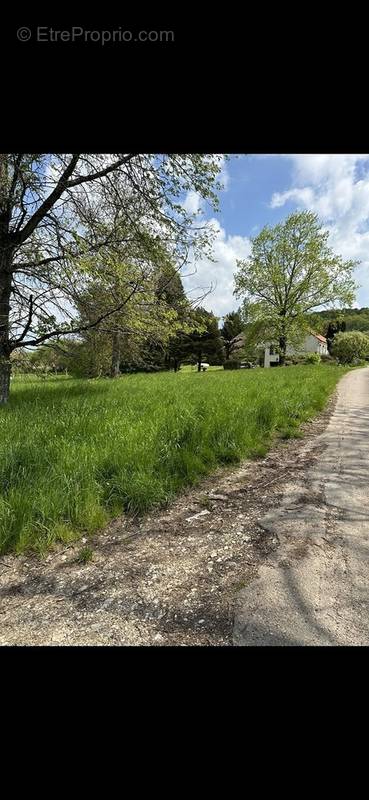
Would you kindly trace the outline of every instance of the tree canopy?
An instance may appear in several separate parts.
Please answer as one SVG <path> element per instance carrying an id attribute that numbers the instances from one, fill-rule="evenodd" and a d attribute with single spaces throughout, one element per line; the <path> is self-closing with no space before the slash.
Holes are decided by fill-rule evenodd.
<path id="1" fill-rule="evenodd" d="M 178 334 L 171 343 L 169 352 L 173 361 L 178 364 L 182 361 L 197 363 L 198 371 L 200 371 L 202 362 L 208 359 L 211 364 L 222 364 L 224 359 L 224 353 L 223 344 L 218 325 L 218 321 L 214 314 L 200 307 L 191 311 L 191 323 L 193 327 L 192 331 L 187 333 L 183 332 Z"/>
<path id="2" fill-rule="evenodd" d="M 240 308 L 236 311 L 232 311 L 225 316 L 221 330 L 221 334 L 224 344 L 226 360 L 228 360 L 232 354 L 237 349 L 237 345 L 234 340 L 244 329 L 244 324 L 242 320 Z"/>
<path id="3" fill-rule="evenodd" d="M 365 307 L 361 308 L 351 308 L 331 309 L 319 311 L 309 315 L 309 320 L 314 330 L 328 337 L 329 333 L 329 325 L 338 325 L 340 330 L 344 330 L 348 331 L 355 330 L 359 330 L 364 332 L 369 331 L 369 308 Z M 346 327 L 341 328 L 342 324 Z"/>
<path id="4" fill-rule="evenodd" d="M 334 253 L 328 245 L 328 232 L 323 230 L 316 214 L 308 211 L 293 212 L 287 219 L 273 227 L 267 226 L 251 241 L 251 254 L 248 259 L 237 261 L 237 271 L 235 277 L 235 293 L 246 304 L 248 320 L 263 321 L 264 335 L 278 346 L 280 354 L 280 364 L 284 363 L 287 344 L 295 341 L 306 333 L 306 315 L 321 306 L 351 304 L 354 300 L 356 285 L 352 274 L 358 262 L 343 259 Z"/>
<path id="5" fill-rule="evenodd" d="M 184 202 L 186 192 L 193 190 L 216 209 L 217 205 L 218 176 L 221 166 L 221 156 L 204 154 L 0 154 L 0 403 L 8 398 L 10 354 L 19 347 L 40 345 L 48 340 L 80 332 L 80 317 L 77 310 L 78 301 L 85 293 L 90 281 L 110 279 L 117 265 L 130 264 L 133 273 L 117 303 L 112 295 L 109 307 L 88 320 L 88 327 L 93 327 L 125 307 L 150 279 L 156 249 L 159 244 L 166 249 L 178 269 L 183 265 L 191 247 L 194 257 L 210 248 L 213 232 L 210 226 L 198 224 L 196 215 L 187 211 Z"/>
<path id="6" fill-rule="evenodd" d="M 86 293 L 79 298 L 78 305 L 81 326 L 80 348 L 71 349 L 75 356 L 82 356 L 85 372 L 91 376 L 110 373 L 112 377 L 118 376 L 122 370 L 165 366 L 165 359 L 170 340 L 177 331 L 190 330 L 189 320 L 191 309 L 190 304 L 185 295 L 180 276 L 171 262 L 166 260 L 164 252 L 141 287 L 132 297 L 129 303 L 120 310 L 106 317 L 104 312 L 111 307 L 112 301 L 119 304 L 119 300 L 124 294 L 127 278 L 131 281 L 134 273 L 132 265 L 121 265 L 120 274 L 117 269 L 112 272 L 109 284 L 106 280 L 91 282 Z M 97 310 L 103 318 L 99 324 L 88 328 L 85 324 L 96 316 Z"/>
<path id="7" fill-rule="evenodd" d="M 359 361 L 369 356 L 369 337 L 365 334 L 359 331 L 352 331 L 348 332 L 340 332 L 335 335 L 332 351 L 333 355 L 337 357 L 341 363 L 353 363 L 356 359 Z"/>

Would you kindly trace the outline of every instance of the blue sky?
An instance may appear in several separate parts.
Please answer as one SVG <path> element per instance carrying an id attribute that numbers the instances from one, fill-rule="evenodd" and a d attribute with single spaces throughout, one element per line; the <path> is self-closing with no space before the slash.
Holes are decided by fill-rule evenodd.
<path id="1" fill-rule="evenodd" d="M 233 274 L 236 268 L 236 258 L 246 258 L 250 251 L 250 238 L 258 233 L 265 224 L 275 224 L 297 209 L 308 209 L 317 212 L 323 225 L 330 233 L 329 243 L 334 251 L 346 258 L 358 259 L 361 263 L 356 272 L 356 279 L 361 286 L 357 294 L 356 306 L 369 306 L 369 154 L 327 155 L 293 155 L 250 155 L 232 156 L 223 166 L 224 189 L 220 192 L 220 210 L 217 215 L 208 207 L 202 207 L 195 192 L 187 194 L 186 203 L 189 210 L 198 210 L 213 225 L 216 232 L 214 250 L 215 264 L 204 258 L 197 262 L 197 274 L 184 280 L 185 287 L 193 298 L 202 293 L 197 289 L 212 286 L 213 290 L 204 300 L 203 305 L 221 317 L 240 304 L 233 296 Z"/>

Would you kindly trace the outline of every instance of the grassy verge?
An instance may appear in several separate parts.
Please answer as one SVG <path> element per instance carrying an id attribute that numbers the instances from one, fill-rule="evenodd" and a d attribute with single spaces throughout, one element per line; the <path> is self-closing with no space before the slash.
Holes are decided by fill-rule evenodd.
<path id="1" fill-rule="evenodd" d="M 345 368 L 319 365 L 267 370 L 147 375 L 130 375 L 114 381 L 104 380 L 91 381 L 51 378 L 46 380 L 14 379 L 9 406 L 0 408 L 0 552 L 34 550 L 43 553 L 56 541 L 69 542 L 84 532 L 92 532 L 107 522 L 110 517 L 125 510 L 142 512 L 167 502 L 183 487 L 193 484 L 221 464 L 237 463 L 241 458 L 264 456 L 275 432 L 286 437 L 298 435 L 299 426 L 322 409 Z"/>

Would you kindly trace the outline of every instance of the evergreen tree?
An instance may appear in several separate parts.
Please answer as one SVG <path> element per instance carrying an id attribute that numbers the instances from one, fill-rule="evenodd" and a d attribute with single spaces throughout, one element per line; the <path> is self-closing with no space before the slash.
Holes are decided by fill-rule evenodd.
<path id="1" fill-rule="evenodd" d="M 224 349 L 217 318 L 211 313 L 202 308 L 199 308 L 192 312 L 192 322 L 197 328 L 190 333 L 178 335 L 172 345 L 172 358 L 176 357 L 178 361 L 183 360 L 188 362 L 197 363 L 198 371 L 201 371 L 201 362 L 206 361 L 213 365 L 223 364 L 224 360 Z"/>
<path id="2" fill-rule="evenodd" d="M 244 325 L 241 318 L 241 309 L 236 310 L 226 315 L 220 332 L 224 343 L 225 357 L 227 361 L 238 346 L 233 340 L 244 330 Z"/>
<path id="3" fill-rule="evenodd" d="M 334 345 L 334 338 L 338 332 L 346 332 L 346 323 L 343 319 L 338 319 L 334 321 L 330 321 L 325 332 L 325 334 L 327 341 L 327 345 L 329 353 L 332 354 L 333 349 Z"/>

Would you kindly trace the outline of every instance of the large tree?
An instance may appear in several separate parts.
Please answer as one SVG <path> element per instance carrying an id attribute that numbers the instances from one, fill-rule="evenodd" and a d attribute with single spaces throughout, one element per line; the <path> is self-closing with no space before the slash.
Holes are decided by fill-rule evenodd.
<path id="1" fill-rule="evenodd" d="M 356 286 L 352 274 L 357 262 L 350 260 L 344 261 L 341 256 L 335 255 L 327 243 L 329 233 L 323 230 L 316 214 L 306 211 L 293 213 L 284 221 L 273 227 L 266 226 L 252 241 L 251 255 L 248 259 L 237 262 L 238 268 L 235 277 L 235 294 L 246 301 L 250 321 L 257 320 L 263 323 L 264 337 L 277 345 L 280 353 L 280 364 L 284 364 L 287 345 L 303 337 L 306 327 L 306 314 L 322 306 L 351 304 L 354 299 Z"/>
<path id="2" fill-rule="evenodd" d="M 239 347 L 238 343 L 234 341 L 239 334 L 243 332 L 245 326 L 242 320 L 241 313 L 241 308 L 236 311 L 232 311 L 225 316 L 221 330 L 221 335 L 224 343 L 225 355 L 227 361 L 233 353 Z"/>
<path id="3" fill-rule="evenodd" d="M 192 311 L 192 325 L 194 329 L 188 333 L 180 333 L 172 344 L 173 357 L 179 361 L 196 362 L 199 373 L 201 370 L 201 363 L 207 359 L 212 364 L 222 364 L 224 360 L 224 351 L 223 344 L 218 325 L 218 321 L 213 313 L 200 307 Z"/>
<path id="4" fill-rule="evenodd" d="M 125 264 L 121 258 L 118 264 L 112 263 L 108 256 L 104 261 L 104 269 L 95 272 L 95 276 L 77 302 L 80 314 L 81 346 L 71 350 L 75 357 L 83 356 L 85 366 L 90 376 L 110 373 L 111 377 L 118 377 L 122 363 L 124 369 L 136 366 L 142 368 L 161 364 L 165 369 L 165 357 L 170 338 L 178 331 L 186 327 L 191 308 L 185 295 L 179 274 L 159 241 L 155 243 L 150 259 L 151 263 L 147 263 L 144 280 L 140 280 L 140 268 L 131 262 Z M 136 282 L 139 286 L 127 305 L 108 316 L 105 312 L 111 307 L 112 299 L 119 307 L 126 293 Z M 88 323 L 98 314 L 103 320 L 95 327 L 87 327 Z"/>
<path id="5" fill-rule="evenodd" d="M 156 297 L 157 307 L 166 309 L 166 314 L 171 324 L 161 325 L 158 329 L 157 335 L 151 335 L 147 338 L 141 351 L 142 358 L 148 368 L 171 369 L 178 370 L 180 366 L 180 349 L 179 344 L 181 337 L 186 333 L 190 333 L 196 327 L 196 323 L 193 319 L 193 309 L 190 301 L 186 296 L 180 275 L 169 261 L 163 260 L 156 289 Z"/>
<path id="6" fill-rule="evenodd" d="M 106 319 L 127 305 L 135 293 L 141 288 L 146 276 L 146 245 L 151 253 L 153 242 L 158 236 L 171 253 L 178 268 L 185 262 L 189 247 L 196 253 L 209 246 L 212 232 L 210 227 L 196 224 L 195 215 L 188 213 L 182 201 L 187 191 L 193 190 L 215 207 L 217 203 L 217 177 L 221 164 L 221 156 L 200 154 L 0 154 L 0 404 L 8 399 L 11 352 L 20 347 L 37 346 L 49 340 L 80 332 L 76 300 L 86 290 L 91 262 L 100 272 L 104 267 L 102 257 L 97 265 L 96 257 L 126 247 L 141 248 L 140 257 L 134 261 L 141 274 L 117 304 L 112 297 L 111 307 L 104 312 Z M 88 327 L 98 325 L 102 320 L 97 313 L 95 320 L 89 320 Z"/>

